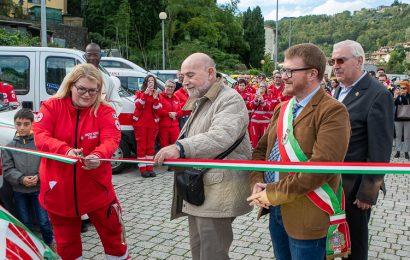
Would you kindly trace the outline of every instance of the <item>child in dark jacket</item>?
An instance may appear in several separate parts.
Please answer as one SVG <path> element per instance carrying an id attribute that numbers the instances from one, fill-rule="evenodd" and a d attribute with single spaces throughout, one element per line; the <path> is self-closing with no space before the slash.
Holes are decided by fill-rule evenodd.
<path id="1" fill-rule="evenodd" d="M 39 172 L 40 157 L 19 152 L 4 150 L 2 152 L 2 165 L 4 177 L 12 186 L 15 205 L 16 207 L 17 217 L 24 225 L 30 229 L 33 227 L 32 216 L 29 214 L 33 208 L 38 221 L 43 239 L 45 243 L 53 248 L 53 233 L 47 213 L 40 205 L 38 200 L 39 190 Z M 14 122 L 16 130 L 16 134 L 12 142 L 7 145 L 12 147 L 36 150 L 34 142 L 34 137 L 31 129 L 34 116 L 32 112 L 28 109 L 23 108 L 16 113 L 14 117 Z"/>

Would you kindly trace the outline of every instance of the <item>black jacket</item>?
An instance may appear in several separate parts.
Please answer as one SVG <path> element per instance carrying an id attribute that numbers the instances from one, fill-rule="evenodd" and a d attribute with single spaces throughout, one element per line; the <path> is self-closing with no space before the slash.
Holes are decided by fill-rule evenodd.
<path id="1" fill-rule="evenodd" d="M 394 105 L 392 96 L 386 88 L 380 83 L 367 74 L 353 87 L 343 101 L 348 110 L 351 124 L 352 132 L 348 150 L 345 160 L 347 162 L 389 162 L 392 150 L 393 137 L 394 115 L 393 111 Z M 378 193 L 381 187 L 385 192 L 384 185 L 384 174 L 343 174 L 343 186 L 347 201 L 353 201 L 356 199 L 373 205 L 376 204 Z M 339 96 L 342 87 L 338 87 L 335 92 L 335 98 Z"/>

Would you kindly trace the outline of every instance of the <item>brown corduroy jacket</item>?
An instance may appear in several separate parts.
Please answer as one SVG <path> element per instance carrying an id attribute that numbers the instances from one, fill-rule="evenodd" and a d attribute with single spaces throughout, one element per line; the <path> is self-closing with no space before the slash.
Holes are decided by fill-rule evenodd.
<path id="1" fill-rule="evenodd" d="M 349 117 L 346 107 L 334 98 L 326 94 L 324 90 L 320 89 L 303 109 L 293 123 L 295 137 L 309 161 L 322 162 L 342 162 L 346 154 L 351 131 Z M 326 236 L 329 225 L 329 216 L 310 201 L 306 194 L 327 183 L 336 191 L 340 181 L 340 174 L 323 174 L 297 173 L 293 175 L 281 172 L 280 179 L 277 183 L 268 184 L 267 189 L 268 199 L 273 206 L 280 205 L 284 226 L 289 236 L 296 239 L 318 239 Z M 273 117 L 265 134 L 259 142 L 253 154 L 253 160 L 267 160 L 277 137 L 277 125 L 280 109 L 279 104 L 275 109 Z M 251 175 L 251 186 L 258 182 L 263 182 L 263 172 L 253 171 Z M 258 217 L 267 212 L 260 211 Z"/>

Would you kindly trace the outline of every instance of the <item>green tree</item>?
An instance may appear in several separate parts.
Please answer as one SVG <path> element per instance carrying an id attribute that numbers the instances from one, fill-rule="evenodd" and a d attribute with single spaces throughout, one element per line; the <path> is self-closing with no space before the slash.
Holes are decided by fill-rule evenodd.
<path id="1" fill-rule="evenodd" d="M 263 59 L 265 48 L 265 43 L 264 20 L 261 10 L 259 6 L 257 6 L 252 11 L 249 7 L 243 15 L 244 38 L 248 42 L 249 46 L 249 51 L 244 54 L 244 62 L 249 66 L 259 68 L 261 67 L 260 61 Z"/>
<path id="2" fill-rule="evenodd" d="M 39 46 L 39 38 L 37 37 L 31 37 L 25 36 L 18 32 L 13 33 L 7 32 L 3 29 L 0 29 L 0 46 Z"/>
<path id="3" fill-rule="evenodd" d="M 386 71 L 388 73 L 394 73 L 401 74 L 405 72 L 406 68 L 405 64 L 406 54 L 404 48 L 397 48 L 397 49 L 391 52 L 389 62 L 388 60 Z"/>

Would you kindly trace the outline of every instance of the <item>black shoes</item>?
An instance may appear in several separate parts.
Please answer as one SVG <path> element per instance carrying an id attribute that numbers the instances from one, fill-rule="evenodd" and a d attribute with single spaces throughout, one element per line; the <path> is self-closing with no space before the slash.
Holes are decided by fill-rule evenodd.
<path id="1" fill-rule="evenodd" d="M 405 152 L 405 159 L 409 160 L 409 153 L 407 152 Z"/>
<path id="2" fill-rule="evenodd" d="M 141 176 L 144 178 L 155 177 L 157 176 L 155 172 L 153 171 L 148 171 L 141 173 Z"/>
<path id="3" fill-rule="evenodd" d="M 145 172 L 141 173 L 141 176 L 144 178 L 149 178 L 150 177 L 150 173 L 148 172 Z"/>
<path id="4" fill-rule="evenodd" d="M 394 158 L 400 158 L 400 153 L 398 150 L 394 156 Z"/>

